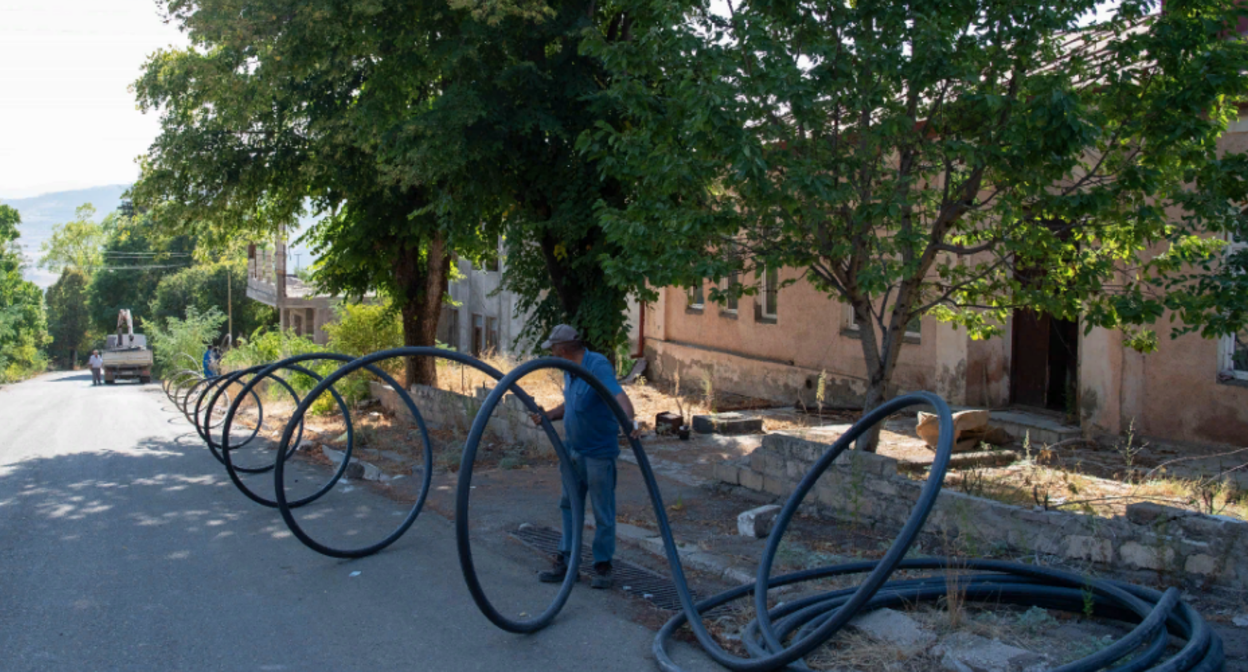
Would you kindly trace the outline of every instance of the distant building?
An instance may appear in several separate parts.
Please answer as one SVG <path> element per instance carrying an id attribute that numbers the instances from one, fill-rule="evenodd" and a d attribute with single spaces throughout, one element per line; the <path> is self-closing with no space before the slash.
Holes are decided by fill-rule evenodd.
<path id="1" fill-rule="evenodd" d="M 255 244 L 249 245 L 247 297 L 273 307 L 278 311 L 281 330 L 292 330 L 298 335 L 307 337 L 319 344 L 327 344 L 328 336 L 323 326 L 336 318 L 332 307 L 339 301 L 338 297 L 316 294 L 313 288 L 295 276 L 286 272 L 286 244 L 280 237 L 275 241 L 273 250 L 258 249 Z"/>
<path id="2" fill-rule="evenodd" d="M 489 352 L 512 353 L 526 349 L 518 342 L 527 317 L 518 313 L 516 297 L 510 292 L 498 291 L 505 262 L 492 262 L 481 268 L 474 268 L 472 262 L 462 259 L 455 262 L 461 277 L 448 285 L 448 293 L 456 305 L 444 304 L 439 321 L 437 339 L 458 351 L 479 356 Z M 280 239 L 275 240 L 272 250 L 260 249 L 254 244 L 249 247 L 247 297 L 273 307 L 278 311 L 281 328 L 309 338 L 319 344 L 326 344 L 329 337 L 323 326 L 337 319 L 333 308 L 341 299 L 335 296 L 316 294 L 314 288 L 286 271 L 286 243 Z"/>
<path id="3" fill-rule="evenodd" d="M 505 258 L 499 253 L 498 260 L 477 268 L 469 261 L 461 259 L 456 262 L 461 278 L 449 284 L 448 292 L 456 305 L 444 305 L 437 333 L 438 340 L 461 352 L 478 356 L 490 352 L 513 354 L 525 352 L 529 345 L 520 341 L 520 335 L 529 316 L 519 313 L 517 296 L 508 291 L 500 291 L 501 277 L 505 269 Z"/>

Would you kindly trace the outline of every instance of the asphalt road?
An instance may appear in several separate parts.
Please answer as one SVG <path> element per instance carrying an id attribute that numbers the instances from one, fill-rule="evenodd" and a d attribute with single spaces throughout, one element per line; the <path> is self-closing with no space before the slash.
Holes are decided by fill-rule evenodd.
<path id="1" fill-rule="evenodd" d="M 474 608 L 460 575 L 450 522 L 427 511 L 402 541 L 379 555 L 351 562 L 316 555 L 290 536 L 278 515 L 243 498 L 155 384 L 91 387 L 89 374 L 62 372 L 0 389 L 0 672 L 67 670 L 162 670 L 348 671 L 353 670 L 634 671 L 656 669 L 649 653 L 653 633 L 628 617 L 635 610 L 618 595 L 578 589 L 555 624 L 537 635 L 517 636 L 497 630 Z M 478 546 L 474 556 L 502 599 L 531 600 L 536 593 L 532 566 L 501 548 Z M 686 647 L 677 657 L 692 670 L 721 669 Z M 394 504 L 370 501 L 379 511 Z"/>

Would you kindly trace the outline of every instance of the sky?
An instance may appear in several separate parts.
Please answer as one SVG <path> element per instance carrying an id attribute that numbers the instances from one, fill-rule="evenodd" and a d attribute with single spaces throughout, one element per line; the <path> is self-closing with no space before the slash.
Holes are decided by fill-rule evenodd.
<path id="1" fill-rule="evenodd" d="M 55 191 L 134 182 L 139 173 L 135 158 L 144 153 L 159 131 L 157 115 L 139 113 L 129 89 L 149 55 L 161 48 L 187 45 L 186 37 L 174 27 L 162 22 L 155 0 L 0 0 L 0 199 L 17 199 Z M 1112 0 L 1101 6 L 1104 14 L 1118 3 Z"/>
<path id="2" fill-rule="evenodd" d="M 17 199 L 55 191 L 134 182 L 139 173 L 135 158 L 144 153 L 159 131 L 157 115 L 138 112 L 133 94 L 128 91 L 148 56 L 162 47 L 187 45 L 186 37 L 173 26 L 163 24 L 154 0 L 0 0 L 0 198 Z"/>

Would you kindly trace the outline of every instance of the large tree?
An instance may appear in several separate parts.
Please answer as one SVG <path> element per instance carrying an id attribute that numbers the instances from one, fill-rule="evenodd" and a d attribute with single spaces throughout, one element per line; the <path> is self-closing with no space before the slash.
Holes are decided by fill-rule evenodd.
<path id="1" fill-rule="evenodd" d="M 168 330 L 170 319 L 183 319 L 191 308 L 204 315 L 214 310 L 231 317 L 235 335 L 252 333 L 261 327 L 270 327 L 276 324 L 276 314 L 272 308 L 259 302 L 246 300 L 247 276 L 246 259 L 237 258 L 193 265 L 163 277 L 155 288 L 148 288 L 151 295 L 149 303 L 135 308 L 135 314 L 143 309 L 146 322 Z M 226 332 L 222 328 L 215 338 L 219 338 Z"/>
<path id="2" fill-rule="evenodd" d="M 641 275 L 661 285 L 781 266 L 802 269 L 806 281 L 854 310 L 869 377 L 862 402 L 869 411 L 887 398 L 907 324 L 925 314 L 962 326 L 976 339 L 999 335 L 1012 310 L 1027 307 L 1092 326 L 1124 328 L 1132 344 L 1146 350 L 1156 339 L 1146 327 L 1170 309 L 1183 321 L 1175 334 L 1198 330 L 1208 336 L 1234 332 L 1248 321 L 1244 274 L 1248 253 L 1226 258 L 1217 239 L 1247 232 L 1240 208 L 1247 199 L 1248 160 L 1239 154 L 1218 155 L 1217 143 L 1248 87 L 1248 42 L 1226 38 L 1240 13 L 1223 0 L 1169 0 L 1163 14 L 1146 15 L 1153 2 L 1125 0 L 1106 23 L 1084 26 L 1098 0 L 778 2 L 730 0 L 721 10 L 704 0 L 625 0 L 634 24 L 632 41 L 594 46 L 617 75 L 610 98 L 628 112 L 632 123 L 601 128 L 588 144 L 616 177 L 639 185 L 629 206 L 604 212 L 610 235 L 636 252 L 610 266 L 612 273 Z"/>
<path id="3" fill-rule="evenodd" d="M 185 230 L 212 230 L 223 237 L 271 234 L 290 222 L 309 204 L 326 217 L 310 235 L 321 257 L 313 277 L 323 289 L 359 294 L 376 289 L 392 294 L 403 315 L 406 344 L 433 346 L 453 253 L 471 253 L 477 223 L 439 214 L 431 206 L 436 185 L 397 178 L 377 154 L 386 137 L 398 123 L 427 106 L 441 87 L 428 40 L 403 39 L 403 27 L 443 24 L 460 15 L 439 2 L 323 3 L 212 0 L 201 2 L 167 1 L 168 13 L 189 33 L 191 48 L 159 52 L 150 60 L 136 88 L 142 107 L 162 110 L 162 133 L 150 151 L 134 197 L 155 208 L 162 221 Z M 408 382 L 431 383 L 437 379 L 433 360 L 409 361 Z"/>
<path id="4" fill-rule="evenodd" d="M 74 220 L 54 226 L 49 240 L 44 242 L 40 248 L 41 256 L 38 267 L 58 273 L 63 269 L 70 268 L 78 269 L 89 275 L 102 265 L 103 259 L 101 247 L 105 239 L 105 232 L 102 226 L 94 221 L 96 209 L 88 203 L 77 207 Z"/>
<path id="5" fill-rule="evenodd" d="M 109 333 L 115 329 L 119 309 L 132 309 L 136 331 L 143 331 L 148 308 L 162 279 L 187 268 L 193 263 L 196 246 L 194 237 L 184 235 L 167 235 L 147 213 L 135 210 L 129 202 L 123 202 L 122 207 L 106 216 L 101 225 L 106 234 L 102 254 L 108 263 L 91 276 L 87 292 L 93 330 L 99 333 Z"/>
<path id="6" fill-rule="evenodd" d="M 18 244 L 20 217 L 18 211 L 9 206 L 0 204 L 0 383 L 18 379 L 42 370 L 47 363 L 41 351 L 48 340 L 47 326 L 42 293 L 34 283 L 23 279 L 22 274 L 23 260 L 22 251 Z"/>
<path id="7" fill-rule="evenodd" d="M 53 358 L 65 363 L 67 368 L 73 369 L 78 363 L 80 349 L 85 347 L 91 323 L 87 302 L 88 277 L 81 269 L 65 267 L 57 281 L 46 290 L 45 297 L 49 330 L 52 340 L 50 348 L 57 353 Z"/>
<path id="8" fill-rule="evenodd" d="M 531 315 L 524 332 L 535 345 L 554 324 L 575 323 L 592 347 L 614 358 L 615 348 L 626 340 L 627 296 L 638 288 L 638 278 L 608 278 L 604 271 L 603 260 L 624 256 L 628 250 L 606 237 L 594 211 L 596 203 L 622 208 L 631 193 L 628 184 L 603 173 L 594 159 L 580 152 L 575 143 L 584 132 L 602 123 L 618 123 L 620 114 L 597 96 L 612 79 L 599 59 L 586 55 L 580 46 L 592 34 L 610 42 L 625 39 L 627 18 L 611 4 L 585 0 L 568 2 L 460 0 L 453 5 L 472 10 L 455 24 L 454 34 L 437 25 L 402 26 L 403 34 L 416 33 L 431 42 L 450 36 L 455 47 L 438 50 L 443 87 L 426 112 L 411 115 L 385 149 L 397 174 L 408 180 L 426 180 L 442 185 L 437 206 L 463 219 L 487 222 L 489 236 L 502 232 L 508 257 L 503 286 L 519 295 L 518 309 Z"/>

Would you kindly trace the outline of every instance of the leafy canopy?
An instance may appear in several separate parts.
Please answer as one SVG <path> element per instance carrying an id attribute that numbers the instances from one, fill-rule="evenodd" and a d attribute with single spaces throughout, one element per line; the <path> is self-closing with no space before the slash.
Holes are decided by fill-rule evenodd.
<path id="1" fill-rule="evenodd" d="M 609 175 L 638 186 L 627 206 L 601 205 L 607 234 L 633 253 L 607 262 L 608 276 L 617 285 L 642 277 L 659 287 L 779 266 L 796 267 L 820 291 L 850 305 L 863 329 L 862 345 L 870 373 L 868 408 L 882 400 L 908 323 L 922 314 L 959 324 L 977 338 L 999 335 L 1012 310 L 1029 307 L 1093 326 L 1130 329 L 1152 324 L 1169 309 L 1183 321 L 1173 333 L 1225 334 L 1248 323 L 1247 255 L 1222 256 L 1217 238 L 1248 232 L 1241 208 L 1248 199 L 1248 158 L 1219 150 L 1218 142 L 1248 88 L 1248 41 L 1225 38 L 1242 11 L 1221 0 L 1169 0 L 1164 14 L 1147 15 L 1154 2 L 1124 0 L 1109 22 L 1083 27 L 1098 0 L 784 2 L 749 0 L 720 4 L 701 0 L 622 0 L 633 23 L 631 41 L 596 40 L 588 46 L 616 76 L 605 98 L 626 112 L 627 123 L 601 124 L 581 142 Z M 1133 344 L 1147 349 L 1152 334 L 1136 330 Z"/>

